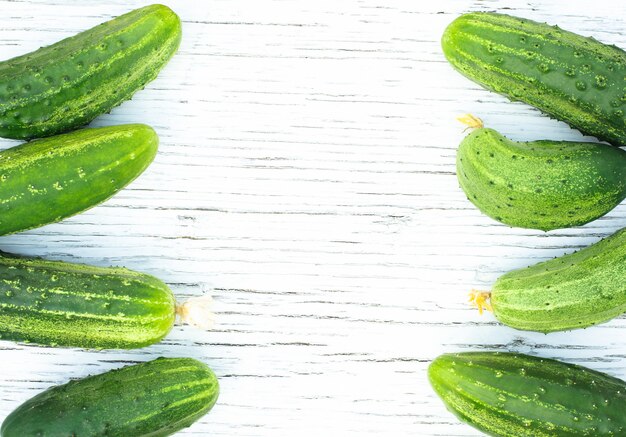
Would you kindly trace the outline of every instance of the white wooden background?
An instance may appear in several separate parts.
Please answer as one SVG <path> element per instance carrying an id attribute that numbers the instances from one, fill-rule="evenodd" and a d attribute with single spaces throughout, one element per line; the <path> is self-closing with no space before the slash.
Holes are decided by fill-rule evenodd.
<path id="1" fill-rule="evenodd" d="M 454 116 L 468 111 L 482 117 L 487 124 L 516 139 L 579 139 L 581 134 L 526 107 L 485 91 L 454 72 L 441 55 L 439 40 L 444 27 L 464 10 L 497 10 L 546 21 L 626 48 L 626 12 L 612 0 L 530 1 L 248 0 L 166 1 L 185 21 L 182 48 L 158 79 L 132 100 L 94 122 L 94 126 L 141 121 L 155 127 L 163 141 L 154 165 L 130 187 L 105 204 L 59 224 L 0 239 L 1 250 L 99 265 L 122 265 L 159 276 L 182 298 L 209 292 L 215 296 L 216 329 L 209 333 L 177 327 L 163 343 L 143 350 L 91 352 L 0 343 L 0 420 L 27 398 L 54 384 L 160 356 L 192 356 L 207 362 L 220 377 L 222 393 L 214 411 L 180 435 L 219 436 L 479 436 L 448 413 L 429 388 L 425 371 L 432 358 L 446 351 L 494 349 L 519 351 L 579 363 L 626 379 L 626 317 L 583 331 L 545 335 L 519 332 L 498 325 L 490 314 L 482 317 L 465 304 L 470 287 L 488 288 L 501 273 L 580 248 L 626 225 L 626 205 L 586 227 L 546 233 L 508 228 L 481 215 L 464 197 L 455 178 L 455 148 L 464 135 Z M 149 2 L 114 0 L 0 0 L 0 58 L 6 59 L 46 45 Z M 0 141 L 3 148 L 17 143 Z"/>

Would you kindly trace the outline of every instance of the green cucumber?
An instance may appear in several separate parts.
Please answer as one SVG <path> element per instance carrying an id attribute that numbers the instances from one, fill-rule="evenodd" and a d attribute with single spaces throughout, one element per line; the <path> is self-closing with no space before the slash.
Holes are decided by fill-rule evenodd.
<path id="1" fill-rule="evenodd" d="M 544 141 L 520 142 L 511 141 L 492 129 L 480 128 L 469 134 L 460 144 L 457 155 L 457 177 L 462 188 L 471 202 L 486 215 L 510 226 L 546 230 L 550 230 L 585 224 L 606 214 L 626 198 L 626 152 L 618 148 L 598 143 Z"/>
<path id="2" fill-rule="evenodd" d="M 624 281 L 626 274 L 626 228 L 582 250 L 504 274 L 498 278 L 489 294 L 480 293 L 476 303 L 480 306 L 484 299 L 490 298 L 491 308 L 499 321 L 515 329 L 536 331 L 545 333 L 587 327 L 610 320 L 626 312 L 626 285 Z"/>
<path id="3" fill-rule="evenodd" d="M 214 406 L 219 394 L 219 385 L 216 376 L 205 364 L 190 358 L 160 358 L 153 361 L 126 367 L 51 388 L 28 400 L 9 415 L 3 423 L 0 432 L 1 437 L 66 437 L 71 436 L 84 437 L 107 436 L 142 437 L 163 437 L 189 426 L 207 413 Z"/>
<path id="4" fill-rule="evenodd" d="M 153 129 L 145 125 L 136 124 L 80 130 L 67 134 L 26 143 L 0 152 L 0 235 L 8 234 L 34 228 L 61 220 L 90 208 L 106 200 L 127 185 L 146 169 L 155 157 L 159 140 Z"/>
<path id="5" fill-rule="evenodd" d="M 173 327 L 176 316 L 176 303 L 171 290 L 163 282 L 152 276 L 121 268 L 107 268 L 15 256 L 3 252 L 0 257 L 0 339 L 29 342 L 50 346 L 64 346 L 101 349 L 105 348 L 118 349 L 140 348 L 160 341 Z"/>
<path id="6" fill-rule="evenodd" d="M 626 120 L 623 106 L 626 102 L 626 52 L 618 48 L 551 26 L 525 19 L 494 13 L 475 12 L 462 15 L 452 22 L 444 32 L 442 40 L 443 53 L 454 68 L 464 75 L 488 89 L 504 95 L 512 100 L 521 101 L 534 106 L 550 116 L 567 123 L 585 133 L 619 146 L 626 146 Z"/>
<path id="7" fill-rule="evenodd" d="M 429 367 L 428 374 L 431 384 L 448 409 L 462 421 L 492 436 L 511 437 L 541 437 L 622 436 L 626 434 L 626 383 L 609 375 L 579 366 L 548 359 L 543 359 L 521 354 L 492 352 L 468 352 L 470 353 L 445 354 L 435 359 Z"/>
<path id="8" fill-rule="evenodd" d="M 72 37 L 25 55 L 5 61 L 0 63 L 0 137 L 19 139 L 29 139 L 59 134 L 86 124 L 120 104 L 155 78 L 160 71 L 177 50 L 181 39 L 181 23 L 177 15 L 164 5 L 152 5 L 133 11 Z"/>

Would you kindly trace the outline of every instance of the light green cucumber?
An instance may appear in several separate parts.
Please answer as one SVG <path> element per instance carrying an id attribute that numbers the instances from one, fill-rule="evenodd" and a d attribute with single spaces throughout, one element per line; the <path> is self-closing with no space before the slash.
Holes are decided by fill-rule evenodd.
<path id="1" fill-rule="evenodd" d="M 522 354 L 491 352 L 468 352 L 442 355 L 433 361 L 428 370 L 429 379 L 435 391 L 450 411 L 462 421 L 491 436 L 508 437 L 573 437 L 622 436 L 626 434 L 626 417 L 623 413 L 626 408 L 626 383 L 609 375 L 579 366 L 548 359 L 538 358 Z"/>
<path id="2" fill-rule="evenodd" d="M 501 14 L 484 12 L 474 12 L 461 15 L 447 27 L 442 38 L 443 52 L 452 66 L 467 77 L 488 89 L 504 95 L 513 100 L 525 102 L 585 133 L 619 146 L 626 146 L 626 120 L 624 112 L 626 101 L 626 52 L 616 47 L 551 26 L 526 19 Z"/>
<path id="3" fill-rule="evenodd" d="M 8 234 L 34 228 L 61 220 L 95 206 L 109 198 L 127 185 L 145 170 L 155 157 L 158 146 L 158 138 L 153 129 L 145 125 L 135 124 L 80 130 L 67 134 L 26 143 L 0 152 L 0 235 Z"/>
<path id="4" fill-rule="evenodd" d="M 510 226 L 546 230 L 550 230 L 582 225 L 603 216 L 617 206 L 626 196 L 626 151 L 601 143 L 547 141 L 517 142 L 508 139 L 492 129 L 479 128 L 468 135 L 460 144 L 457 154 L 457 175 L 460 185 L 469 199 L 486 215 Z"/>
<path id="5" fill-rule="evenodd" d="M 107 268 L 17 256 L 0 252 L 0 339 L 34 343 L 47 346 L 63 346 L 104 349 L 127 349 L 144 347 L 159 341 L 172 329 L 176 316 L 176 303 L 172 292 L 168 286 L 155 277 L 123 268 Z"/>
<path id="6" fill-rule="evenodd" d="M 159 72 L 177 50 L 181 40 L 181 23 L 179 17 L 167 7 L 162 5 L 152 5 L 135 10 L 77 35 L 31 53 L 0 63 L 0 137 L 19 139 L 29 139 L 59 134 L 86 124 L 120 104 L 155 78 Z"/>
<path id="7" fill-rule="evenodd" d="M 160 358 L 153 361 L 126 367 L 50 388 L 27 401 L 10 414 L 3 422 L 0 432 L 1 437 L 85 437 L 108 436 L 133 437 L 166 437 L 192 424 L 203 416 L 214 406 L 219 394 L 219 385 L 216 376 L 205 364 L 190 358 Z"/>
<path id="8" fill-rule="evenodd" d="M 608 321 L 626 312 L 626 232 L 626 228 L 582 250 L 504 274 L 495 283 L 490 293 L 476 293 L 477 303 L 480 306 L 484 299 L 490 298 L 491 307 L 497 319 L 504 324 L 517 329 L 544 332 L 561 331 L 587 327 Z"/>

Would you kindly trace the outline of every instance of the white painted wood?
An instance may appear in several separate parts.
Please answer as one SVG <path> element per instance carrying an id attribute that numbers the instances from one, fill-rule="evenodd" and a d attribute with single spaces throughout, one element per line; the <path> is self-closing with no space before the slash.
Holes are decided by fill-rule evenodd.
<path id="1" fill-rule="evenodd" d="M 157 80 L 134 99 L 95 121 L 94 126 L 138 121 L 154 125 L 163 140 L 156 162 L 140 179 L 107 203 L 64 222 L 0 239 L 1 250 L 105 266 L 115 264 L 155 274 L 171 285 L 180 298 L 213 292 L 218 326 L 209 334 L 179 327 L 161 344 L 142 350 L 91 352 L 0 343 L 0 418 L 45 387 L 158 356 L 192 356 L 207 362 L 221 378 L 222 394 L 214 411 L 180 435 L 215 436 L 464 436 L 479 435 L 447 412 L 428 387 L 425 371 L 430 360 L 444 351 L 488 349 L 511 350 L 567 360 L 626 378 L 626 317 L 583 331 L 547 335 L 517 332 L 498 325 L 490 315 L 481 317 L 465 303 L 471 287 L 487 288 L 503 272 L 583 247 L 626 225 L 626 205 L 588 226 L 546 233 L 508 228 L 480 215 L 457 187 L 454 164 L 455 147 L 464 135 L 454 116 L 468 111 L 482 117 L 487 124 L 517 139 L 577 139 L 579 133 L 528 108 L 482 90 L 453 71 L 440 53 L 439 39 L 445 25 L 464 10 L 498 10 L 552 23 L 626 48 L 625 13 L 611 0 L 555 2 L 548 0 L 469 1 L 295 0 L 166 0 L 185 20 L 182 49 Z M 0 58 L 9 58 L 59 40 L 147 2 L 141 1 L 0 0 Z M 3 148 L 17 143 L 0 140 Z"/>

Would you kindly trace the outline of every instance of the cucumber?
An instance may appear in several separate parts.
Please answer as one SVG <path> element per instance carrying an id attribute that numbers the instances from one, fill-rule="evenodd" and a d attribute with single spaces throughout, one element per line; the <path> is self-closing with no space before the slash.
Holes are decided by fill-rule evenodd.
<path id="1" fill-rule="evenodd" d="M 145 125 L 134 124 L 81 130 L 67 134 L 26 143 L 0 152 L 0 235 L 8 234 L 34 228 L 61 220 L 90 208 L 104 201 L 127 185 L 146 169 L 155 157 L 158 146 L 158 138 L 153 129 Z"/>
<path id="2" fill-rule="evenodd" d="M 164 5 L 152 5 L 133 11 L 72 37 L 30 53 L 0 63 L 0 136 L 15 139 L 33 139 L 62 133 L 86 124 L 132 97 L 134 93 L 156 78 L 158 73 L 178 49 L 181 39 L 181 23 L 177 15 Z"/>
<path id="3" fill-rule="evenodd" d="M 445 354 L 435 359 L 429 367 L 428 374 L 431 384 L 448 409 L 462 421 L 492 436 L 513 437 L 534 437 L 623 436 L 626 432 L 626 382 L 590 369 L 549 359 L 543 359 L 521 354 L 492 352 L 468 352 L 470 353 Z"/>
<path id="4" fill-rule="evenodd" d="M 626 261 L 626 227 L 607 238 L 577 252 L 536 264 L 532 266 L 507 273 L 498 278 L 489 294 L 479 294 L 476 304 L 484 304 L 484 299 L 490 298 L 490 307 L 499 321 L 515 329 L 536 331 L 545 333 L 587 327 L 607 321 L 626 312 Z"/>
<path id="5" fill-rule="evenodd" d="M 101 349 L 105 348 L 118 349 L 140 348 L 158 342 L 172 329 L 176 315 L 175 299 L 170 289 L 155 277 L 122 268 L 106 268 L 23 257 L 2 253 L 0 257 L 0 339 L 7 340 L 30 342 L 48 346 L 65 346 Z"/>
<path id="6" fill-rule="evenodd" d="M 626 53 L 622 50 L 553 26 L 502 14 L 476 12 L 461 15 L 447 27 L 442 38 L 442 48 L 447 59 L 459 72 L 488 89 L 507 96 L 511 100 L 524 102 L 559 120 L 563 121 L 585 133 L 619 146 L 626 146 L 626 126 L 623 106 L 626 101 L 626 90 L 624 80 L 626 76 Z"/>
<path id="7" fill-rule="evenodd" d="M 469 134 L 460 144 L 457 155 L 457 177 L 462 188 L 471 202 L 486 215 L 505 224 L 516 227 L 550 230 L 585 224 L 606 214 L 626 198 L 626 152 L 618 148 L 598 143 L 561 142 L 551 141 L 516 142 L 507 139 L 493 129 L 480 128 Z"/>
<path id="8" fill-rule="evenodd" d="M 84 437 L 107 436 L 142 437 L 157 437 L 168 436 L 183 428 L 188 427 L 208 412 L 214 406 L 219 394 L 219 385 L 216 376 L 205 364 L 190 358 L 160 358 L 153 361 L 126 367 L 51 388 L 28 400 L 9 415 L 2 424 L 0 435 L 4 437 L 66 437 L 71 436 Z"/>

